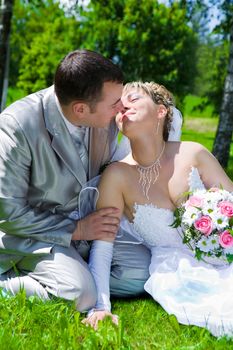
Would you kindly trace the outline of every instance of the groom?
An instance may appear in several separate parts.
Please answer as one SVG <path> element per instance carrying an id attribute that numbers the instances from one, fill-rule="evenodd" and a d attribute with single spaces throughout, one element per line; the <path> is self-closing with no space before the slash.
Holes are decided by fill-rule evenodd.
<path id="1" fill-rule="evenodd" d="M 84 218 L 80 218 L 79 205 L 79 194 L 86 181 L 96 176 L 102 167 L 110 161 L 120 157 L 117 153 L 117 130 L 114 120 L 116 113 L 122 108 L 121 97 L 123 78 L 122 73 L 118 67 L 98 53 L 86 50 L 77 50 L 68 54 L 60 63 L 55 73 L 54 86 L 28 96 L 16 102 L 3 111 L 0 117 L 0 287 L 13 294 L 24 288 L 28 296 L 37 295 L 44 299 L 49 299 L 51 295 L 75 301 L 78 310 L 82 311 L 94 306 L 96 299 L 96 291 L 94 282 L 84 258 L 87 254 L 89 247 L 89 241 L 102 238 L 108 231 L 110 235 L 115 235 L 120 224 L 112 215 L 117 208 L 108 208 L 97 211 Z M 116 296 L 134 296 L 143 292 L 143 286 L 148 276 L 148 267 L 150 259 L 150 252 L 140 244 L 127 243 L 128 238 L 126 233 L 123 243 L 119 241 L 115 244 L 111 278 L 111 293 Z"/>

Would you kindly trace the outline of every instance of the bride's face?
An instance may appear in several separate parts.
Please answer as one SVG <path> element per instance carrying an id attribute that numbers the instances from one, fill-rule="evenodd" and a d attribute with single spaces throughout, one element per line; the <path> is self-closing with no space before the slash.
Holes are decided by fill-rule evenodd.
<path id="1" fill-rule="evenodd" d="M 151 128 L 155 129 L 157 114 L 158 107 L 146 93 L 141 90 L 137 89 L 134 89 L 123 92 L 121 99 L 124 108 L 117 114 L 116 118 L 116 122 L 118 127 L 121 132 L 127 136 L 129 131 L 133 129 L 137 130 L 137 132 L 141 132 L 141 128 Z M 137 128 L 132 127 L 135 125 Z M 140 123 L 140 128 L 138 127 Z"/>

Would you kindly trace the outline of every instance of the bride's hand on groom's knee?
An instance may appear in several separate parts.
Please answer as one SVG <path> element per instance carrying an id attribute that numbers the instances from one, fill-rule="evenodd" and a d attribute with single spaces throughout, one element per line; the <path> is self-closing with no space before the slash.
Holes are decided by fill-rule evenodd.
<path id="1" fill-rule="evenodd" d="M 77 222 L 77 227 L 72 236 L 72 240 L 106 240 L 113 241 L 118 230 L 120 220 L 116 215 L 120 210 L 116 208 L 102 208 L 104 209 L 99 209 L 82 219 Z"/>
<path id="2" fill-rule="evenodd" d="M 111 313 L 111 312 L 104 310 L 95 310 L 81 322 L 83 323 L 83 324 L 91 326 L 94 330 L 97 330 L 98 328 L 98 322 L 103 320 L 107 317 L 110 317 L 113 323 L 117 325 L 118 325 L 118 316 Z"/>

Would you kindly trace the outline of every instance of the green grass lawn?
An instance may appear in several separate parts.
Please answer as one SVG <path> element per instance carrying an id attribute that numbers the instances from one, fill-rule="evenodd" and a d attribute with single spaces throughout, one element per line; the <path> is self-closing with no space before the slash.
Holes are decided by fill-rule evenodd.
<path id="1" fill-rule="evenodd" d="M 35 298 L 26 299 L 22 293 L 9 299 L 0 298 L 0 350 L 19 350 L 23 349 L 30 350 L 44 349 L 55 350 L 88 349 L 92 350 L 99 349 L 123 349 L 127 350 L 136 349 L 147 350 L 151 349 L 168 350 L 220 350 L 233 349 L 233 341 L 225 338 L 217 339 L 210 335 L 208 331 L 194 326 L 187 326 L 179 325 L 174 316 L 170 316 L 155 302 L 148 297 L 126 300 L 113 300 L 113 312 L 119 315 L 120 321 L 118 328 L 108 320 L 104 321 L 96 332 L 81 323 L 83 316 L 76 312 L 73 304 L 64 301 L 54 300 L 44 303 Z M 185 118 L 182 139 L 196 141 L 201 143 L 211 150 L 217 123 L 217 118 L 212 118 L 208 115 L 199 115 L 194 118 L 189 109 L 189 113 Z M 231 158 L 228 171 L 233 179 L 233 147 L 231 153 Z"/>
<path id="2" fill-rule="evenodd" d="M 70 349 L 88 349 L 92 350 L 97 349 L 128 349 L 139 349 L 143 350 L 150 349 L 188 350 L 233 349 L 233 341 L 229 340 L 225 338 L 217 339 L 211 336 L 207 330 L 192 326 L 187 326 L 179 325 L 174 316 L 170 316 L 156 303 L 151 299 L 143 297 L 139 299 L 129 300 L 117 300 L 113 301 L 113 311 L 119 315 L 120 319 L 119 326 L 113 325 L 109 319 L 101 323 L 97 332 L 86 326 L 80 322 L 83 316 L 76 312 L 73 304 L 63 301 L 52 301 L 44 303 L 36 298 L 31 298 L 27 301 L 23 293 L 9 299 L 0 298 L 0 349 L 5 350 L 11 350 L 31 349 L 35 350 L 48 349 L 66 350 Z"/>
<path id="3" fill-rule="evenodd" d="M 215 135 L 216 130 L 218 122 L 218 118 L 208 117 L 201 117 L 195 118 L 192 116 L 186 116 L 184 119 L 182 138 L 183 141 L 192 141 L 199 142 L 211 151 L 213 146 Z M 233 143 L 231 144 L 230 157 L 228 167 L 226 170 L 227 174 L 233 179 Z"/>
<path id="4" fill-rule="evenodd" d="M 174 316 L 169 316 L 160 306 L 150 299 L 146 298 L 142 298 L 133 300 L 119 300 L 113 302 L 113 309 L 120 317 L 120 322 L 118 327 L 113 325 L 109 320 L 104 321 L 100 326 L 97 332 L 83 325 L 80 321 L 82 317 L 74 308 L 72 304 L 61 301 L 53 301 L 44 303 L 35 298 L 28 299 L 27 301 L 23 293 L 10 299 L 0 299 L 0 317 L 1 321 L 0 334 L 0 347 L 2 350 L 21 349 L 91 349 L 146 349 L 162 349 L 179 350 L 198 349 L 202 350 L 213 349 L 221 349 L 223 350 L 233 348 L 233 342 L 224 338 L 218 340 L 209 335 L 208 331 L 194 326 L 183 326 L 178 324 Z"/>

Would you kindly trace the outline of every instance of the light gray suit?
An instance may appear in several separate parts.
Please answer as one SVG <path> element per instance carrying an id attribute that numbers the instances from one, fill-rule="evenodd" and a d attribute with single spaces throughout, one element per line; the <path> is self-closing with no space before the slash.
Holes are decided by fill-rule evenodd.
<path id="1" fill-rule="evenodd" d="M 37 294 L 47 299 L 47 292 L 68 299 L 79 299 L 78 309 L 82 310 L 95 304 L 95 288 L 87 267 L 71 243 L 71 237 L 77 222 L 69 218 L 69 214 L 78 208 L 78 196 L 82 187 L 88 180 L 75 145 L 67 128 L 58 110 L 55 99 L 54 88 L 51 87 L 26 97 L 7 108 L 0 116 L 0 274 L 2 274 L 2 286 L 7 287 L 5 273 L 15 267 L 26 275 L 24 284 L 25 290 L 28 276 L 39 282 Z M 109 127 L 90 129 L 89 146 L 89 180 L 97 175 L 101 167 L 110 161 L 116 145 L 117 129 L 113 122 Z M 92 295 L 80 304 L 82 297 L 74 289 L 73 284 L 69 289 L 66 285 L 77 283 L 76 289 L 80 289 L 80 262 L 81 264 L 83 283 L 89 279 L 88 290 Z M 68 271 L 63 271 L 68 279 L 64 285 L 64 276 L 61 271 L 54 278 L 55 270 L 58 271 L 56 258 L 59 254 L 63 256 L 68 256 L 69 260 L 62 261 L 62 265 L 67 267 Z M 49 273 L 48 262 L 53 264 L 53 274 Z M 143 270 L 143 283 L 147 276 Z M 122 260 L 122 254 L 118 251 L 117 255 Z M 118 274 L 117 279 L 122 277 L 122 271 Z M 117 296 L 117 287 L 113 287 L 114 291 Z M 67 276 L 71 275 L 72 274 L 72 283 Z M 144 246 L 136 249 L 145 250 Z M 77 266 L 72 263 L 79 261 Z M 33 283 L 29 279 L 27 284 Z M 50 286 L 47 281 L 51 280 Z M 13 291 L 14 287 L 9 287 Z M 69 263 L 71 272 L 68 268 Z"/>

